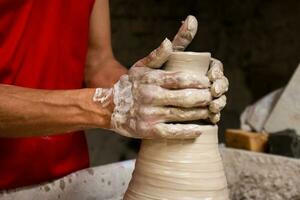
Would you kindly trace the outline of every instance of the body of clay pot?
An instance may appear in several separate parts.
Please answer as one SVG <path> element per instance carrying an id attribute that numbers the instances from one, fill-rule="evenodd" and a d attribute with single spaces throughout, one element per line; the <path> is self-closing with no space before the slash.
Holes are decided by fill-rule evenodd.
<path id="1" fill-rule="evenodd" d="M 211 125 L 202 125 L 203 130 L 201 135 L 197 139 L 179 140 L 143 140 L 131 181 L 124 197 L 125 200 L 228 200 L 227 183 L 218 147 L 218 127 Z M 202 75 L 206 73 L 209 65 L 210 57 L 209 53 L 202 54 L 189 52 L 179 52 L 171 55 L 170 59 L 166 65 L 166 70 L 175 71 L 188 71 L 192 73 Z"/>

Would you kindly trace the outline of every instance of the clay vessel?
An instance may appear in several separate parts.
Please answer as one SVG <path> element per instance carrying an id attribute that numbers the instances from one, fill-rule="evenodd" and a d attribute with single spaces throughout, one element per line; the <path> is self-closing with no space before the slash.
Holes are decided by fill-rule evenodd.
<path id="1" fill-rule="evenodd" d="M 229 200 L 228 196 L 227 183 L 218 147 L 218 127 L 211 125 L 203 125 L 203 134 L 196 139 L 180 140 L 143 140 L 140 151 L 137 158 L 134 172 L 128 188 L 124 197 L 125 200 Z M 176 71 L 185 71 L 200 75 L 206 74 L 209 66 L 210 58 L 210 53 L 178 52 L 174 52 L 170 57 L 165 66 L 165 70 Z"/>

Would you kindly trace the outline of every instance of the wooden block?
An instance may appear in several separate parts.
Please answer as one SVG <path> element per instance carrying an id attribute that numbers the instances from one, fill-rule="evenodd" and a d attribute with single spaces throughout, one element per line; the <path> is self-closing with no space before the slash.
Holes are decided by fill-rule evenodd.
<path id="1" fill-rule="evenodd" d="M 231 147 L 234 148 L 247 150 L 257 152 L 265 152 L 267 147 L 268 135 L 263 133 L 261 133 L 249 132 L 238 129 L 227 129 L 225 133 L 225 142 L 227 147 Z"/>
<path id="2" fill-rule="evenodd" d="M 264 130 L 269 133 L 281 131 L 287 129 L 294 129 L 299 136 L 300 134 L 300 64 L 294 73 L 291 79 L 281 95 L 271 113 L 264 126 Z"/>

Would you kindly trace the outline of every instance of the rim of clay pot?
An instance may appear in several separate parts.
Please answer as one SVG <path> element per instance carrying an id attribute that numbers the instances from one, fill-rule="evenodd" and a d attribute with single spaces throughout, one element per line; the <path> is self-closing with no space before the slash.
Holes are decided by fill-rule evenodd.
<path id="1" fill-rule="evenodd" d="M 211 56 L 211 53 L 209 52 L 195 52 L 189 51 L 186 51 L 182 52 L 172 52 L 173 55 L 188 55 L 195 56 L 193 55 L 197 56 L 200 55 L 207 56 Z"/>

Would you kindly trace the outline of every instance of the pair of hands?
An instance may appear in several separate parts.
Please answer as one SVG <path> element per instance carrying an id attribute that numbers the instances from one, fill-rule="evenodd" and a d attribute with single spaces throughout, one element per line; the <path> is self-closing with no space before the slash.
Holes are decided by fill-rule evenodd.
<path id="1" fill-rule="evenodd" d="M 200 135 L 203 129 L 200 125 L 192 124 L 172 124 L 167 122 L 179 122 L 204 119 L 202 120 L 208 120 L 215 124 L 220 120 L 220 112 L 224 107 L 226 103 L 226 98 L 224 94 L 228 88 L 228 81 L 223 74 L 223 67 L 221 62 L 215 59 L 211 60 L 210 67 L 207 76 L 196 76 L 192 74 L 183 72 L 170 72 L 158 69 L 167 61 L 170 54 L 174 51 L 182 51 L 187 47 L 194 37 L 197 31 L 197 22 L 196 18 L 188 15 L 172 42 L 166 38 L 159 47 L 153 51 L 147 56 L 134 64 L 129 71 L 128 75 L 123 75 L 111 90 L 97 89 L 94 98 L 95 101 L 100 101 L 103 105 L 111 99 L 114 101 L 115 107 L 111 117 L 111 128 L 116 132 L 127 137 L 142 138 L 164 138 L 173 139 L 182 138 L 194 138 Z"/>

